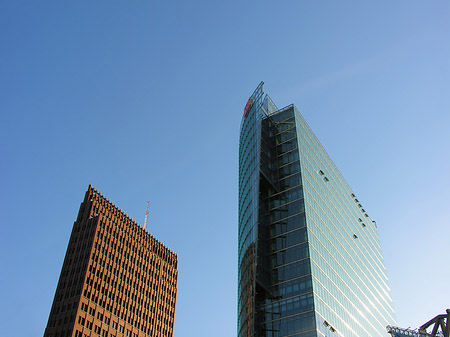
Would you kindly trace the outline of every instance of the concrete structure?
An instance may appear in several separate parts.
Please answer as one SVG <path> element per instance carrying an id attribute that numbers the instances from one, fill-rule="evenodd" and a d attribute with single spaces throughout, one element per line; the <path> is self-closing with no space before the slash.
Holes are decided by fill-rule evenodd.
<path id="1" fill-rule="evenodd" d="M 90 336 L 115 337 L 142 337 L 151 336 L 172 337 L 174 324 L 177 289 L 177 256 L 157 240 L 97 191 L 89 185 L 75 222 L 72 231 L 44 337 L 86 337 Z"/>
<path id="2" fill-rule="evenodd" d="M 340 173 L 294 105 L 279 110 L 269 97 L 264 95 L 261 83 L 249 99 L 245 107 L 240 132 L 239 163 L 239 214 L 238 337 L 322 336 L 369 337 L 386 337 L 386 326 L 396 322 L 376 225 Z"/>

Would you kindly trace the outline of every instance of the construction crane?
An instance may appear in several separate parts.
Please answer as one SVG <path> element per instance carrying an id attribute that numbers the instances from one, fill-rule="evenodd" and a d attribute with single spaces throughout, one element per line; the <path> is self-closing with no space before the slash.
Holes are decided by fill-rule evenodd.
<path id="1" fill-rule="evenodd" d="M 147 201 L 146 214 L 145 213 L 144 227 L 143 227 L 145 231 L 147 222 L 148 215 L 149 201 Z"/>
<path id="2" fill-rule="evenodd" d="M 408 328 L 406 329 L 393 326 L 387 326 L 387 332 L 393 337 L 450 337 L 450 327 L 449 323 L 450 319 L 450 309 L 447 309 L 445 314 L 438 315 L 417 329 L 412 330 Z M 428 333 L 427 331 L 433 324 L 432 332 Z"/>

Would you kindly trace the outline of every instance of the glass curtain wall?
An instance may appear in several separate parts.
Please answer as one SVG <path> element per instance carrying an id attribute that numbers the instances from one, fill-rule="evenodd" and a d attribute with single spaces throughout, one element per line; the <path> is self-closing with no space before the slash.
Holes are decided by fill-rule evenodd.
<path id="1" fill-rule="evenodd" d="M 324 336 L 372 337 L 385 336 L 385 327 L 395 321 L 395 317 L 376 225 L 370 217 L 355 194 L 350 188 L 300 113 L 295 108 L 295 117 L 302 174 L 308 236 L 311 258 L 315 309 L 317 313 L 317 326 Z"/>
<path id="2" fill-rule="evenodd" d="M 395 324 L 395 317 L 376 225 L 351 189 L 294 105 L 279 110 L 268 96 L 264 96 L 261 83 L 249 99 L 245 108 L 241 126 L 239 152 L 239 191 L 238 332 L 238 337 L 311 337 L 315 336 L 380 337 L 386 335 L 385 326 Z"/>
<path id="3" fill-rule="evenodd" d="M 307 233 L 295 123 L 293 105 L 274 114 L 277 108 L 268 96 L 263 97 L 262 83 L 250 98 L 245 110 L 241 127 L 239 157 L 239 235 L 238 336 L 268 336 L 272 337 L 293 336 L 314 336 L 315 324 Z"/>

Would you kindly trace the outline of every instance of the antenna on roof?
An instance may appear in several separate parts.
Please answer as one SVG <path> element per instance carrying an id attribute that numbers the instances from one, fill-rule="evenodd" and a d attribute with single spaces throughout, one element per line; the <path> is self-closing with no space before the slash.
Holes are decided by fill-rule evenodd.
<path id="1" fill-rule="evenodd" d="M 146 229 L 146 225 L 148 216 L 149 200 L 147 203 L 145 218 L 144 223 L 144 230 Z"/>

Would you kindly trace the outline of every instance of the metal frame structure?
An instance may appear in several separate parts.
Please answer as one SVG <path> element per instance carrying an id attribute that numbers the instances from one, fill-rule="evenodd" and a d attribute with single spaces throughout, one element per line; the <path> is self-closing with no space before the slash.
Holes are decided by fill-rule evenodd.
<path id="1" fill-rule="evenodd" d="M 447 309 L 445 314 L 438 315 L 426 323 L 422 325 L 419 329 L 420 334 L 421 333 L 426 332 L 426 331 L 430 326 L 434 324 L 434 326 L 432 330 L 431 336 L 437 336 L 437 331 L 438 333 L 439 328 L 441 328 L 443 335 L 443 337 L 450 337 L 450 328 L 449 324 L 450 318 L 450 309 Z"/>
<path id="2" fill-rule="evenodd" d="M 412 330 L 408 328 L 406 329 L 393 326 L 387 326 L 387 331 L 391 336 L 396 337 L 450 337 L 450 327 L 449 323 L 450 319 L 450 309 L 447 309 L 445 314 L 438 315 L 424 324 L 418 329 Z M 426 332 L 434 323 L 434 325 L 431 333 Z M 438 331 L 440 327 L 441 331 Z"/>
<path id="3" fill-rule="evenodd" d="M 429 337 L 433 336 L 427 333 L 419 333 L 416 329 L 412 330 L 408 328 L 401 328 L 393 326 L 387 326 L 387 332 L 393 337 Z"/>

